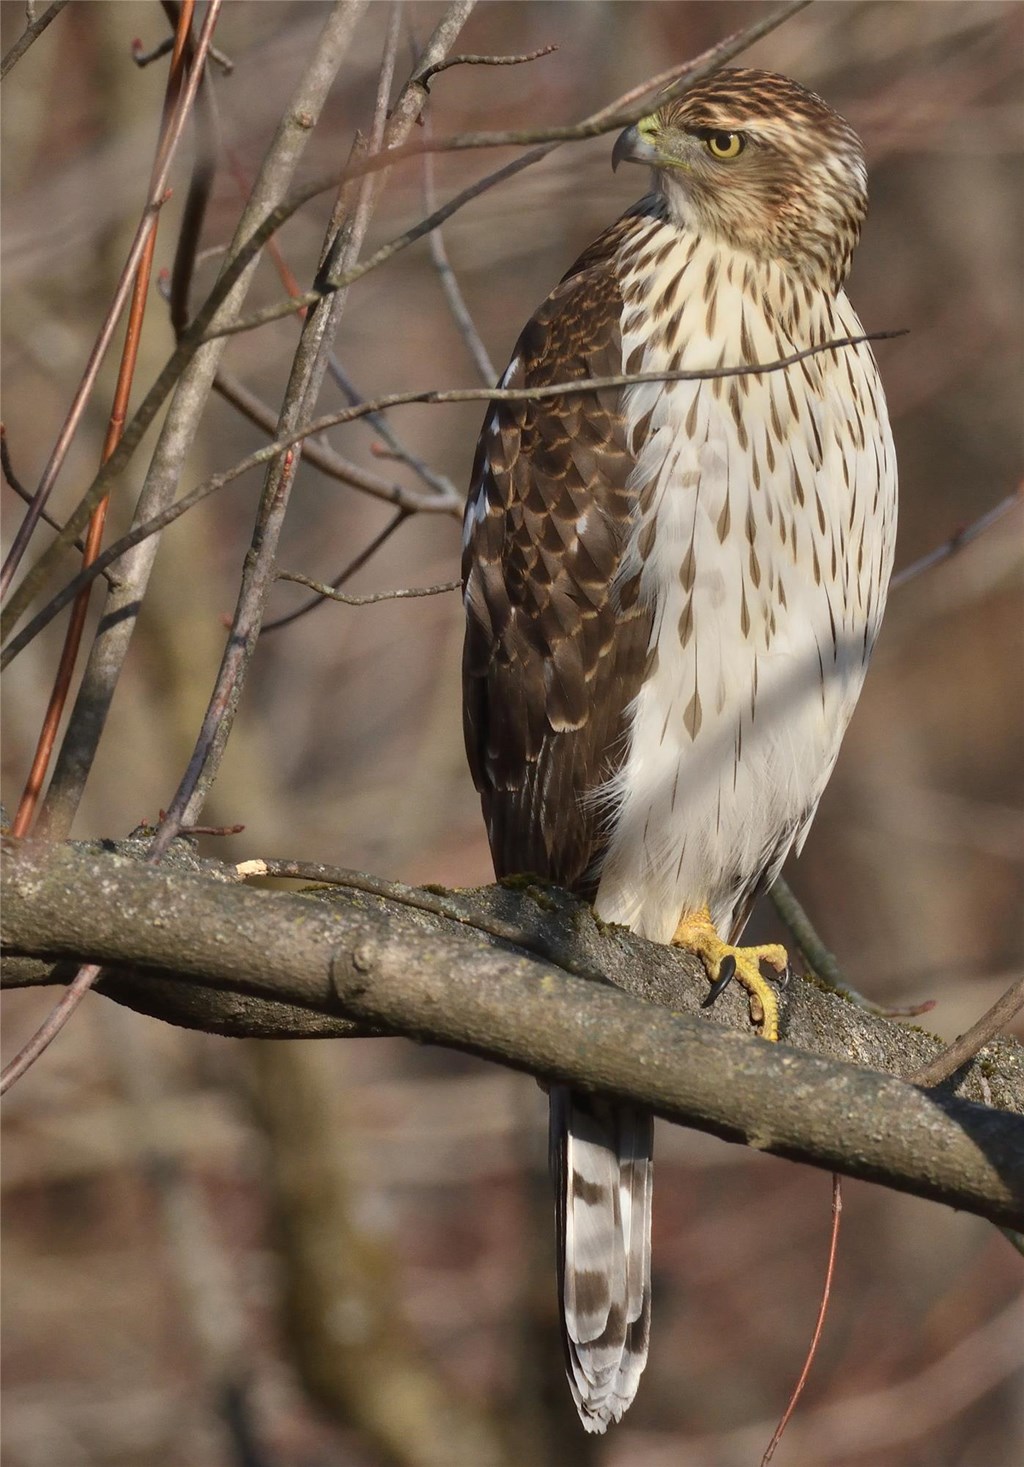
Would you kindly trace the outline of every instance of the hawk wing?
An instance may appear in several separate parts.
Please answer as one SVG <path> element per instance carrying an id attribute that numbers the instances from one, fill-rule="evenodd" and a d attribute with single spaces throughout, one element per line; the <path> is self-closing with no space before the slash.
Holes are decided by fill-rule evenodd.
<path id="1" fill-rule="evenodd" d="M 488 412 L 479 441 L 465 518 L 463 573 L 467 628 L 464 656 L 464 731 L 471 770 L 482 799 L 496 875 L 531 872 L 592 896 L 604 841 L 600 811 L 588 797 L 608 780 L 624 753 L 627 711 L 644 678 L 651 628 L 651 612 L 637 601 L 637 580 L 623 581 L 617 574 L 636 497 L 626 486 L 635 461 L 626 442 L 620 388 L 529 402 L 496 402 Z M 533 317 L 521 335 L 501 386 L 528 387 L 621 373 L 621 297 L 615 269 L 616 251 L 637 217 L 628 215 L 585 252 Z"/>

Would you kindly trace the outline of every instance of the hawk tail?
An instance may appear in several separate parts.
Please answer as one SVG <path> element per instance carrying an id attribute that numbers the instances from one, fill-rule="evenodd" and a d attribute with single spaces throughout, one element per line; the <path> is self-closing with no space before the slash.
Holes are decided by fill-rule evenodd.
<path id="1" fill-rule="evenodd" d="M 555 1186 L 558 1233 L 558 1268 L 562 1329 L 568 1380 L 583 1425 L 588 1431 L 601 1433 L 627 1409 L 635 1394 L 648 1354 L 651 1289 L 650 1283 L 653 1116 L 642 1109 L 555 1086 L 550 1091 L 550 1157 Z"/>

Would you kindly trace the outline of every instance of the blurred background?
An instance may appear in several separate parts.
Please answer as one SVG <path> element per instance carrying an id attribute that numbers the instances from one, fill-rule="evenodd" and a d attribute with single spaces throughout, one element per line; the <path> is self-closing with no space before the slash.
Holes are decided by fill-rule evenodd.
<path id="1" fill-rule="evenodd" d="M 396 1041 L 257 1044 L 179 1032 L 90 997 L 63 1036 L 5 1100 L 4 1460 L 8 1467 L 337 1467 L 592 1463 L 605 1467 L 729 1467 L 758 1462 L 801 1366 L 818 1306 L 829 1230 L 830 1178 L 665 1125 L 658 1128 L 652 1356 L 635 1406 L 607 1439 L 584 1438 L 564 1384 L 557 1342 L 544 1096 L 525 1076 Z M 900 570 L 1020 490 L 1023 311 L 1020 241 L 1024 7 L 1016 4 L 837 4 L 804 10 L 745 57 L 817 88 L 863 136 L 873 204 L 849 289 L 867 329 L 911 328 L 878 348 L 901 464 Z M 787 874 L 852 983 L 889 1005 L 938 1001 L 925 1025 L 951 1039 L 995 999 L 1022 965 L 1023 530 L 1021 501 L 995 527 L 894 594 L 868 683 L 803 858 Z M 319 859 L 417 883 L 482 884 L 491 868 L 460 736 L 460 602 L 453 594 L 362 608 L 327 605 L 262 639 L 207 821 L 246 826 L 209 854 Z M 1008 1467 L 1024 1458 L 1019 1258 L 989 1224 L 865 1185 L 847 1183 L 838 1271 L 824 1338 L 804 1399 L 775 1460 L 782 1465 Z M 138 70 L 130 54 L 168 34 L 158 4 L 74 0 L 3 85 L 3 416 L 15 471 L 31 487 L 44 466 L 126 253 L 148 178 L 167 61 Z M 187 762 L 222 650 L 259 487 L 249 475 L 168 530 L 75 833 L 116 837 L 167 804 Z M 556 44 L 556 53 L 517 68 L 454 67 L 432 82 L 429 121 L 438 133 L 573 121 L 764 13 L 760 4 L 590 2 L 480 5 L 454 49 L 508 55 Z M 457 214 L 444 242 L 478 329 L 500 372 L 527 317 L 579 252 L 644 189 L 638 170 L 609 170 L 610 138 L 565 147 Z M 242 201 L 236 174 L 253 177 L 327 12 L 316 2 L 227 4 L 215 37 L 235 71 L 214 76 L 225 151 L 202 241 L 213 252 L 230 238 Z M 361 394 L 477 384 L 472 360 L 447 308 L 427 245 L 421 242 L 351 291 L 336 351 Z M 280 553 L 281 567 L 329 580 L 389 522 L 389 506 L 302 466 Z M 303 178 L 343 162 L 355 128 L 369 126 L 388 8 L 371 4 L 301 168 Z M 347 589 L 365 591 L 445 581 L 458 574 L 458 520 L 420 513 L 403 524 Z M 54 673 L 60 622 L 12 666 L 4 702 L 3 799 L 16 806 Z M 476 405 L 403 407 L 390 416 L 404 446 L 464 487 L 482 411 Z M 271 406 L 279 402 L 299 330 L 288 318 L 232 343 L 226 365 Z M 213 397 L 181 491 L 266 441 L 231 406 Z M 96 469 L 116 368 L 112 353 L 50 507 L 65 516 Z M 424 213 L 422 163 L 396 167 L 373 223 L 369 250 Z M 331 201 L 325 195 L 284 228 L 280 248 L 300 283 L 311 279 Z M 359 422 L 331 435 L 336 450 L 393 482 L 418 483 Z M 440 200 L 515 155 L 507 150 L 441 156 L 434 167 Z M 12 1055 L 47 1012 L 54 992 L 5 997 L 4 1052 Z M 153 293 L 137 380 L 144 390 L 173 344 L 164 306 Z M 427 1 L 406 5 L 398 77 L 443 11 Z M 160 225 L 156 263 L 169 267 L 187 177 L 187 147 Z M 126 526 L 152 438 L 117 492 L 111 534 Z M 25 25 L 23 2 L 0 4 L 4 53 Z M 278 300 L 282 286 L 264 260 L 249 305 Z M 297 609 L 309 593 L 279 583 L 270 615 Z M 20 502 L 4 487 L 4 542 L 20 520 Z M 193 300 L 214 280 L 215 252 L 200 268 Z M 344 401 L 329 383 L 320 410 Z"/>

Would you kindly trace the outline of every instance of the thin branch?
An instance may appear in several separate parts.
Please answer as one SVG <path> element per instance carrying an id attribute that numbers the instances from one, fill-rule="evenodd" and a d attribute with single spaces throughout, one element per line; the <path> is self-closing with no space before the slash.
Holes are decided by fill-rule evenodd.
<path id="1" fill-rule="evenodd" d="M 67 4 L 69 0 L 53 0 L 41 16 L 30 22 L 17 41 L 4 56 L 0 65 L 0 80 L 2 80 Z"/>
<path id="2" fill-rule="evenodd" d="M 897 590 L 933 567 L 954 555 L 997 523 L 1009 512 L 1024 502 L 1024 480 L 1015 492 L 1005 498 L 985 514 L 969 524 L 957 530 L 948 540 L 909 565 L 891 578 L 889 592 Z"/>
<path id="3" fill-rule="evenodd" d="M 908 1077 L 912 1083 L 928 1088 L 941 1084 L 974 1058 L 998 1034 L 1004 1029 L 1024 1006 L 1024 978 L 1019 978 L 1001 996 L 970 1028 L 924 1066 Z"/>
<path id="4" fill-rule="evenodd" d="M 761 1467 L 766 1467 L 773 1457 L 802 1394 L 817 1352 L 829 1304 L 836 1260 L 842 1207 L 842 1189 L 840 1176 L 834 1173 L 832 1177 L 832 1224 L 826 1271 L 818 1314 L 806 1358 L 800 1375 L 781 1419 L 761 1459 Z"/>
<path id="5" fill-rule="evenodd" d="M 240 695 L 261 630 L 264 609 L 274 578 L 273 565 L 294 483 L 301 449 L 297 445 L 276 456 L 268 463 L 250 548 L 245 561 L 233 619 L 207 707 L 189 762 L 154 836 L 149 859 L 158 860 L 185 822 L 194 823 L 202 806 L 205 792 L 215 777 L 233 722 Z M 276 432 L 287 432 L 301 426 L 313 409 L 326 369 L 326 358 L 345 297 L 339 294 L 329 305 L 326 301 L 306 315 L 285 392 Z M 354 201 L 351 187 L 343 190 L 330 220 L 322 255 L 324 265 L 347 263 L 357 255 L 369 216 L 363 205 L 372 191 L 364 180 L 359 190 L 361 197 Z"/>
<path id="6" fill-rule="evenodd" d="M 273 236 L 266 241 L 267 253 L 274 266 L 283 287 L 290 298 L 296 299 L 301 292 L 298 281 L 287 262 L 277 239 Z M 229 148 L 227 152 L 228 167 L 243 200 L 249 196 L 251 181 L 242 160 L 234 148 Z M 306 308 L 300 306 L 296 311 L 297 318 L 302 319 L 306 313 Z"/>
<path id="7" fill-rule="evenodd" d="M 31 504 L 32 494 L 20 481 L 16 474 L 10 456 L 5 424 L 0 423 L 0 466 L 5 480 L 14 493 L 26 503 Z M 60 521 L 50 514 L 48 510 L 43 510 L 41 518 L 49 527 L 60 533 L 64 528 Z M 72 543 L 74 548 L 80 552 L 84 550 L 85 542 L 79 535 Z M 101 573 L 108 584 L 113 584 L 114 580 L 109 571 L 105 570 Z"/>
<path id="8" fill-rule="evenodd" d="M 35 1062 L 60 1032 L 91 988 L 102 971 L 101 966 L 89 964 L 81 966 L 59 1001 L 52 1008 L 46 1019 L 0 1074 L 0 1095 L 4 1094 Z"/>
<path id="9" fill-rule="evenodd" d="M 357 607 L 377 604 L 381 602 L 432 596 L 458 589 L 462 582 L 457 579 L 425 587 L 410 587 L 362 595 L 352 595 L 344 593 L 329 585 L 296 572 L 277 571 L 276 579 L 300 584 L 316 592 L 319 597 L 339 602 L 349 606 Z"/>
<path id="10" fill-rule="evenodd" d="M 10 454 L 5 423 L 0 422 L 0 468 L 7 483 L 23 501 L 31 500 L 31 494 L 22 484 L 14 469 Z"/>
<path id="11" fill-rule="evenodd" d="M 213 80 L 208 69 L 204 69 L 195 105 L 194 146 L 191 172 L 170 274 L 168 297 L 171 323 L 177 338 L 184 330 L 189 320 L 189 296 L 196 263 L 198 246 L 215 178 L 221 142 L 219 117 Z M 180 8 L 180 0 L 163 0 L 165 13 L 177 31 L 176 21 Z M 194 60 L 194 47 L 190 29 L 186 36 L 186 55 L 191 64 Z M 213 59 L 212 43 L 208 54 Z"/>
<path id="12" fill-rule="evenodd" d="M 556 52 L 559 48 L 554 44 L 547 44 L 531 52 L 517 55 L 498 55 L 458 54 L 436 63 L 415 74 L 416 81 L 428 90 L 430 81 L 437 75 L 450 68 L 463 65 L 502 66 L 510 66 L 524 64 Z"/>
<path id="13" fill-rule="evenodd" d="M 302 457 L 319 470 L 334 479 L 390 504 L 403 504 L 405 492 L 402 486 L 368 470 L 341 455 L 328 444 L 310 439 L 305 440 Z M 277 413 L 234 375 L 220 368 L 214 383 L 215 389 L 255 425 L 272 434 L 277 432 Z M 453 484 L 436 475 L 424 464 L 399 450 L 398 457 L 422 474 L 433 487 L 440 483 L 443 490 L 432 508 L 461 520 L 464 505 Z M 423 505 L 419 501 L 409 507 L 409 513 L 421 509 Z"/>
<path id="14" fill-rule="evenodd" d="M 440 496 L 448 500 L 456 516 L 460 518 L 464 507 L 464 497 L 449 478 L 437 471 L 403 445 L 391 427 L 386 417 L 374 412 L 367 414 L 366 421 L 383 440 L 393 457 L 411 469 Z M 330 374 L 352 405 L 363 404 L 366 400 L 333 352 L 328 365 Z"/>
<path id="15" fill-rule="evenodd" d="M 141 71 L 173 50 L 174 36 L 167 36 L 147 51 L 143 49 L 141 41 L 136 37 L 131 44 L 131 56 L 134 63 Z M 231 75 L 234 70 L 234 62 L 225 53 L 215 46 L 210 46 L 209 58 L 225 76 Z M 166 3 L 163 8 L 168 11 L 169 7 Z"/>
<path id="16" fill-rule="evenodd" d="M 575 379 L 569 382 L 522 389 L 476 388 L 395 393 L 324 416 L 257 450 L 230 469 L 214 476 L 144 524 L 137 526 L 59 591 L 9 643 L 0 657 L 0 668 L 5 667 L 40 632 L 78 590 L 114 559 L 165 527 L 200 502 L 252 468 L 266 462 L 308 436 L 392 407 L 410 404 L 444 404 L 481 401 L 529 401 L 568 396 L 650 382 L 700 380 L 751 375 L 783 369 L 820 352 L 856 346 L 865 342 L 904 334 L 900 330 L 839 339 L 811 346 L 774 362 L 730 367 L 629 374 L 599 378 Z M 447 511 L 449 506 L 431 495 L 414 498 L 411 491 L 402 491 L 401 504 L 427 511 Z"/>
<path id="17" fill-rule="evenodd" d="M 305 458 L 330 476 L 393 502 L 395 497 L 383 483 L 343 458 L 328 446 L 307 442 L 303 452 Z M 374 414 L 367 419 L 392 450 L 394 456 L 413 470 L 431 487 L 448 498 L 455 513 L 461 516 L 463 499 L 450 481 L 402 446 L 382 415 Z M 231 374 L 221 369 L 214 384 L 218 391 L 255 422 L 275 433 L 277 414 Z M 302 292 L 275 239 L 267 241 L 267 248 L 289 299 L 296 300 Z M 353 405 L 364 400 L 333 351 L 328 359 L 328 371 Z M 229 155 L 231 171 L 241 188 L 245 188 L 245 175 L 240 161 L 232 151 Z M 295 313 L 301 320 L 308 308 L 297 305 Z"/>
<path id="18" fill-rule="evenodd" d="M 935 1000 L 927 1000 L 919 1004 L 903 1007 L 888 1007 L 879 1005 L 862 995 L 846 981 L 838 961 L 819 936 L 806 911 L 785 879 L 780 876 L 776 878 L 768 894 L 780 918 L 790 933 L 813 974 L 832 990 L 870 1013 L 883 1018 L 897 1018 L 920 1017 L 935 1008 Z"/>
<path id="19" fill-rule="evenodd" d="M 398 510 L 388 523 L 363 550 L 358 553 L 330 584 L 335 591 L 369 561 L 381 547 L 411 515 L 405 508 Z M 293 611 L 263 624 L 261 635 L 265 636 L 270 632 L 278 630 L 296 621 L 324 603 L 325 598 L 317 595 Z"/>
<path id="20" fill-rule="evenodd" d="M 454 321 L 468 349 L 482 383 L 489 386 L 496 382 L 498 374 L 473 321 L 447 254 L 441 229 L 440 226 L 429 233 L 428 243 L 432 261 L 437 272 L 443 293 Z M 425 155 L 423 173 L 424 206 L 428 214 L 433 214 L 437 208 L 434 184 L 434 160 L 432 155 Z"/>
<path id="21" fill-rule="evenodd" d="M 278 439 L 276 446 L 277 452 L 313 432 L 319 432 L 392 407 L 414 404 L 445 404 L 475 402 L 534 402 L 650 383 L 714 380 L 780 371 L 823 352 L 858 347 L 862 344 L 906 336 L 908 327 L 829 339 L 772 361 L 712 368 L 668 370 L 572 379 L 566 382 L 521 388 L 488 388 L 428 389 L 388 394 L 321 417 L 301 432 Z"/>

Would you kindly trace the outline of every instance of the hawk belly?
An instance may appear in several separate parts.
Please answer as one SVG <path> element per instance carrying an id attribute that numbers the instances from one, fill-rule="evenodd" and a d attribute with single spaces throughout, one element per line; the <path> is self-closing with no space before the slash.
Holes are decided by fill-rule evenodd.
<path id="1" fill-rule="evenodd" d="M 650 670 L 630 710 L 627 752 L 617 772 L 597 796 L 611 834 L 595 905 L 602 918 L 628 925 L 655 941 L 669 942 L 682 915 L 707 905 L 720 932 L 735 936 L 758 889 L 770 883 L 792 846 L 800 844 L 816 809 L 856 702 L 882 614 L 892 558 L 896 505 L 895 457 L 880 383 L 869 346 L 824 351 L 784 369 L 738 377 L 637 385 L 627 390 L 626 413 L 635 464 L 630 483 L 638 502 L 620 575 L 640 575 L 640 597 L 653 611 Z M 620 253 L 624 371 L 699 370 L 747 361 L 772 362 L 818 342 L 863 334 L 845 294 L 833 300 L 804 288 L 778 266 L 667 226 Z"/>

